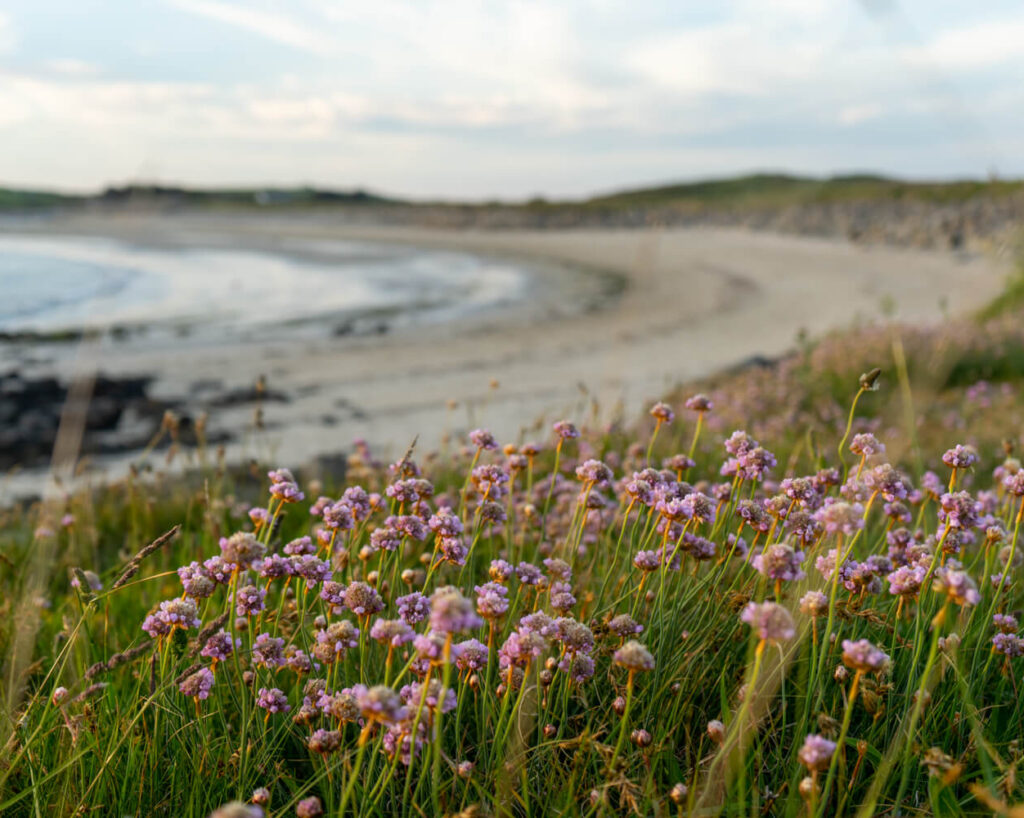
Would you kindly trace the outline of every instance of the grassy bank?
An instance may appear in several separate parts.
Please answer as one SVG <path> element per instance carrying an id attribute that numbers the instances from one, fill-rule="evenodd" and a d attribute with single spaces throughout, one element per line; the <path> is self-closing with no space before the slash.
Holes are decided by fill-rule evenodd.
<path id="1" fill-rule="evenodd" d="M 693 386 L 709 395 L 711 409 L 681 393 L 644 421 L 597 426 L 578 418 L 581 436 L 537 429 L 502 450 L 481 433 L 438 455 L 415 452 L 389 468 L 363 447 L 353 453 L 343 485 L 254 469 L 229 471 L 208 452 L 192 452 L 188 478 L 174 466 L 91 493 L 6 512 L 0 542 L 0 650 L 4 659 L 0 814 L 205 815 L 233 799 L 278 816 L 313 810 L 312 797 L 331 815 L 550 814 L 987 814 L 1024 799 L 1016 771 L 1021 761 L 1020 630 L 1008 616 L 1022 609 L 1019 527 L 1024 483 L 1015 454 L 1021 444 L 1024 341 L 1015 312 L 980 323 L 967 320 L 928 330 L 885 325 L 835 334 L 770 367 L 746 369 Z"/>

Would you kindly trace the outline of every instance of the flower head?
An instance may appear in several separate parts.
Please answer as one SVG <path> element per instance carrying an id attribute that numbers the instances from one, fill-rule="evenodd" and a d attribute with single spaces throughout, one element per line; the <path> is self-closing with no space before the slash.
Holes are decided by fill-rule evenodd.
<path id="1" fill-rule="evenodd" d="M 863 672 L 876 672 L 885 668 L 889 662 L 889 656 L 879 649 L 866 639 L 862 639 L 857 641 L 845 640 L 842 643 L 843 652 L 842 659 L 845 665 L 853 670 Z"/>
<path id="2" fill-rule="evenodd" d="M 655 668 L 655 659 L 648 649 L 642 644 L 635 640 L 629 640 L 612 655 L 614 663 L 631 671 L 649 671 Z"/>
<path id="3" fill-rule="evenodd" d="M 775 643 L 791 639 L 795 634 L 795 625 L 789 611 L 781 605 L 771 602 L 756 603 L 750 602 L 743 610 L 741 614 L 741 620 L 752 627 L 761 640 Z"/>

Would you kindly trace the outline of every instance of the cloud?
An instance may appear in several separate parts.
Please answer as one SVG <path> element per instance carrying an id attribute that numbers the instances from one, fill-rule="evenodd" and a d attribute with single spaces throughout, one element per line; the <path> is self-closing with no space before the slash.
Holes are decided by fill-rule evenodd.
<path id="1" fill-rule="evenodd" d="M 187 12 L 253 33 L 268 40 L 321 56 L 328 54 L 336 47 L 335 41 L 321 31 L 303 24 L 290 17 L 275 13 L 213 0 L 169 0 L 174 7 Z"/>
<path id="2" fill-rule="evenodd" d="M 991 68 L 1011 62 L 1020 63 L 1022 55 L 1021 45 L 1024 41 L 1024 19 L 1008 19 L 982 23 L 941 32 L 925 44 L 903 49 L 902 57 L 909 65 L 921 67 L 940 67 L 947 70 L 966 70 Z"/>
<path id="3" fill-rule="evenodd" d="M 78 77 L 94 75 L 100 73 L 100 68 L 93 63 L 71 58 L 55 58 L 45 61 L 45 67 L 54 73 L 71 77 Z"/>
<path id="4" fill-rule="evenodd" d="M 883 106 L 873 103 L 845 106 L 840 109 L 837 116 L 837 120 L 841 125 L 850 126 L 857 125 L 870 120 L 876 119 L 884 114 Z"/>
<path id="5" fill-rule="evenodd" d="M 17 41 L 13 25 L 9 16 L 0 10 L 0 54 L 4 54 L 13 50 Z"/>
<path id="6" fill-rule="evenodd" d="M 973 116 L 992 131 L 991 144 L 1004 151 L 1024 134 L 1024 89 L 1013 79 L 1024 64 L 1014 45 L 1024 37 L 1019 11 L 1011 8 L 997 25 L 994 10 L 941 19 L 928 0 L 906 0 L 901 10 L 913 26 L 874 17 L 838 0 L 781 0 L 767 8 L 762 0 L 654 0 L 631 9 L 609 0 L 380 0 L 342 4 L 334 0 L 166 0 L 156 47 L 149 18 L 123 13 L 132 0 L 107 0 L 110 10 L 88 17 L 105 41 L 56 18 L 32 29 L 32 15 L 18 16 L 17 58 L 0 69 L 0 178 L 33 174 L 42 182 L 63 185 L 68 174 L 97 185 L 152 165 L 189 181 L 317 181 L 336 184 L 358 183 L 403 192 L 470 195 L 570 192 L 761 167 L 821 170 L 871 166 L 890 171 L 961 173 L 990 150 L 980 139 L 958 156 L 951 147 L 953 126 Z M 0 14 L 0 43 L 14 35 L 11 20 Z M 934 81 L 944 68 L 957 83 Z M 982 77 L 976 69 L 1005 66 Z"/>

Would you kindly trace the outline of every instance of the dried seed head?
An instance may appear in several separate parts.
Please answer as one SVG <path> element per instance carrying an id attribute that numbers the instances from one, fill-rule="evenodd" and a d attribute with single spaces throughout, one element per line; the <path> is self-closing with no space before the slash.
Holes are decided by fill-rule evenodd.
<path id="1" fill-rule="evenodd" d="M 634 729 L 631 734 L 631 739 L 633 743 L 642 748 L 648 747 L 652 741 L 652 736 L 646 729 Z"/>
<path id="2" fill-rule="evenodd" d="M 876 391 L 878 388 L 878 380 L 881 374 L 881 368 L 875 368 L 862 374 L 859 379 L 860 388 L 866 391 Z"/>
<path id="3" fill-rule="evenodd" d="M 674 785 L 670 791 L 669 798 L 677 805 L 681 805 L 685 803 L 688 793 L 688 787 L 680 782 Z"/>

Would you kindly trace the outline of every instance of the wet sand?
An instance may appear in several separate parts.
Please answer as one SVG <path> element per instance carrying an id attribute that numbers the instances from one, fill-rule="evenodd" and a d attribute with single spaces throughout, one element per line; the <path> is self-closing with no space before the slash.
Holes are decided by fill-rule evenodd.
<path id="1" fill-rule="evenodd" d="M 724 229 L 524 231 L 446 231 L 345 225 L 324 214 L 300 216 L 183 214 L 108 218 L 79 216 L 18 225 L 17 231 L 48 235 L 97 235 L 157 246 L 219 245 L 251 249 L 272 246 L 301 254 L 302 242 L 344 239 L 401 243 L 520 259 L 535 269 L 533 295 L 525 302 L 457 323 L 389 331 L 385 334 L 222 344 L 105 342 L 99 351 L 98 369 L 111 375 L 152 374 L 154 395 L 187 398 L 202 381 L 218 381 L 228 388 L 248 386 L 261 374 L 291 401 L 264 405 L 267 432 L 256 436 L 241 434 L 252 422 L 253 406 L 230 407 L 211 414 L 211 427 L 231 429 L 238 437 L 228 447 L 231 457 L 268 456 L 285 465 L 298 465 L 320 454 L 346 450 L 354 437 L 364 437 L 386 454 L 399 454 L 416 434 L 425 448 L 437 447 L 444 434 L 486 424 L 504 441 L 547 434 L 528 428 L 564 416 L 580 418 L 596 399 L 605 418 L 619 407 L 632 413 L 676 384 L 744 362 L 754 356 L 774 357 L 792 348 L 800 331 L 811 335 L 881 317 L 886 309 L 902 320 L 928 322 L 978 308 L 1000 292 L 1009 262 L 976 254 L 856 246 L 847 242 Z M 75 372 L 75 355 L 65 351 L 43 365 L 65 377 Z"/>

